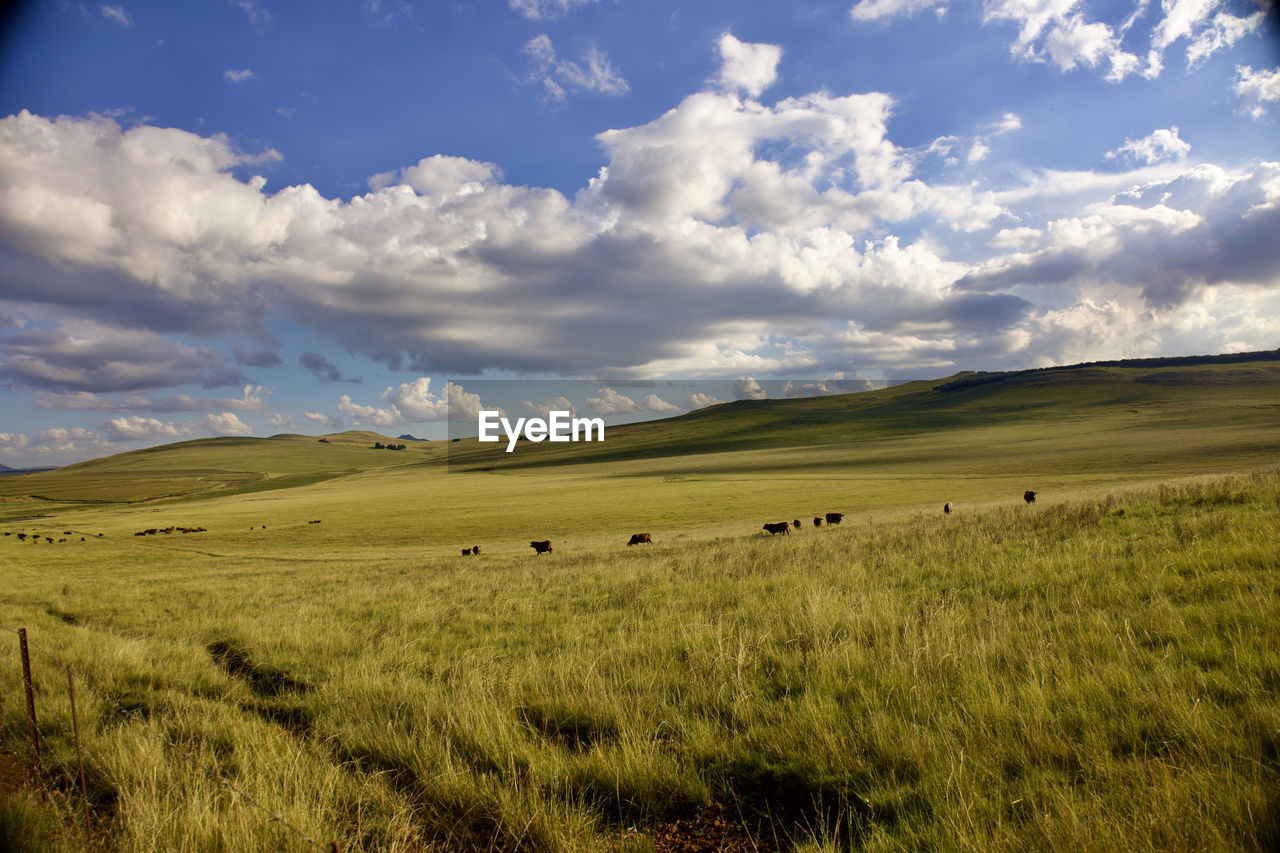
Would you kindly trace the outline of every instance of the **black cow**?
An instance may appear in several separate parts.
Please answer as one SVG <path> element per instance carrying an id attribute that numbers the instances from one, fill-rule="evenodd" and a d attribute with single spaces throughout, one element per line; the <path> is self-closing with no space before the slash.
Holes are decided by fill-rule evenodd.
<path id="1" fill-rule="evenodd" d="M 640 544 L 652 544 L 651 534 L 646 532 L 647 533 L 637 533 L 632 535 L 628 543 L 628 546 Z"/>
<path id="2" fill-rule="evenodd" d="M 1028 490 L 1024 492 L 1023 500 L 1028 504 L 1034 503 L 1037 495 L 1035 491 Z"/>
<path id="3" fill-rule="evenodd" d="M 827 524 L 840 524 L 844 514 L 835 512 L 829 512 L 825 514 L 825 520 Z"/>
<path id="4" fill-rule="evenodd" d="M 823 520 L 821 517 L 813 517 L 813 523 L 814 527 L 821 527 Z"/>
<path id="5" fill-rule="evenodd" d="M 952 504 L 949 502 L 945 503 L 943 508 L 944 514 L 950 514 L 952 510 Z"/>
<path id="6" fill-rule="evenodd" d="M 775 535 L 779 533 L 788 534 L 790 529 L 790 523 L 783 521 L 785 522 L 773 523 L 768 523 L 764 524 L 762 529 L 769 532 L 771 535 Z"/>
<path id="7" fill-rule="evenodd" d="M 798 519 L 794 519 L 792 522 L 793 527 L 797 530 L 801 528 L 801 521 Z"/>
<path id="8" fill-rule="evenodd" d="M 534 549 L 536 554 L 540 555 L 545 552 L 552 552 L 552 545 L 551 540 L 544 540 L 542 541 L 531 541 L 529 546 Z"/>

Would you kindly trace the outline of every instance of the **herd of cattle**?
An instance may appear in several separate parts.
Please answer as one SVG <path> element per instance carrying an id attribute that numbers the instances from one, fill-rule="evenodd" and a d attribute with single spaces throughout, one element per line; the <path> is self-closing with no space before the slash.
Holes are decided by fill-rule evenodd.
<path id="1" fill-rule="evenodd" d="M 204 527 L 183 527 L 172 526 L 165 528 L 150 528 L 135 532 L 134 536 L 142 536 L 178 533 L 182 534 L 208 532 Z M 789 534 L 792 528 L 799 529 L 803 526 L 800 518 L 789 521 L 765 523 L 761 529 L 772 535 Z M 25 541 L 30 537 L 31 543 L 38 543 L 43 539 L 50 544 L 67 542 L 73 531 L 63 531 L 63 537 L 56 540 L 52 537 L 18 532 L 15 537 L 20 541 Z M 828 512 L 823 516 L 814 516 L 812 522 L 814 527 L 840 524 L 846 514 L 837 512 Z M 553 551 L 551 540 L 530 541 L 530 546 L 538 556 Z M 646 532 L 632 534 L 627 545 L 652 544 L 651 533 Z M 463 556 L 478 556 L 481 552 L 481 545 L 460 549 Z M 1027 489 L 1022 498 L 1028 504 L 1034 503 L 1038 493 Z M 943 507 L 944 514 L 951 514 L 954 506 L 948 501 Z M 320 524 L 321 520 L 310 520 L 307 524 Z M 8 530 L 3 536 L 16 535 Z M 102 537 L 103 533 L 98 533 L 96 537 Z M 267 529 L 265 523 L 261 529 Z M 86 541 L 82 535 L 80 541 Z"/>
<path id="2" fill-rule="evenodd" d="M 799 529 L 803 526 L 800 518 L 789 521 L 766 523 L 761 528 L 772 536 L 779 534 L 789 534 L 792 528 Z M 845 516 L 845 513 L 829 512 L 822 516 L 814 516 L 812 522 L 814 527 L 821 527 L 824 523 L 828 525 L 839 525 Z M 551 540 L 530 541 L 530 546 L 538 556 L 553 551 Z M 650 532 L 632 534 L 627 545 L 652 544 L 652 538 Z M 469 548 L 462 549 L 462 555 L 478 555 L 482 552 L 480 544 Z M 1034 491 L 1026 490 L 1022 499 L 1028 504 L 1034 503 L 1037 495 Z M 943 507 L 944 514 L 951 514 L 953 507 L 952 502 L 946 502 Z"/>

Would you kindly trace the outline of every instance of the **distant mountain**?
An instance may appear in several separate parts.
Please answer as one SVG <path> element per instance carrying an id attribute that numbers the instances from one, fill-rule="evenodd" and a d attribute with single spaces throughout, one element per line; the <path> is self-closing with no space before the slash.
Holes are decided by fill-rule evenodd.
<path id="1" fill-rule="evenodd" d="M 50 466 L 30 468 L 23 468 L 19 469 L 0 464 L 0 475 L 32 473 L 38 472 L 55 470 L 56 466 Z"/>
<path id="2" fill-rule="evenodd" d="M 424 441 L 427 439 L 418 438 L 409 434 L 404 434 L 397 437 L 401 440 Z"/>

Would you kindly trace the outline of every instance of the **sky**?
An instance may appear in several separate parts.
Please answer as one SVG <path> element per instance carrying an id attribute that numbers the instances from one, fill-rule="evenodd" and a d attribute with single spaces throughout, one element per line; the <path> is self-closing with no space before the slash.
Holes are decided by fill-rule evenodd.
<path id="1" fill-rule="evenodd" d="M 820 394 L 966 370 L 1007 370 L 1095 360 L 1273 349 L 1280 345 L 1280 19 L 1274 2 L 1215 0 L 846 0 L 839 2 L 596 0 L 78 2 L 47 0 L 2 6 L 0 45 L 0 464 L 49 466 L 186 438 L 366 429 L 436 438 L 484 405 L 481 380 L 594 380 L 579 405 L 623 395 L 643 415 L 674 415 L 720 395 L 627 396 L 623 382 L 716 379 L 740 396 L 759 396 L 764 383 Z M 526 401 L 527 415 L 556 395 Z"/>

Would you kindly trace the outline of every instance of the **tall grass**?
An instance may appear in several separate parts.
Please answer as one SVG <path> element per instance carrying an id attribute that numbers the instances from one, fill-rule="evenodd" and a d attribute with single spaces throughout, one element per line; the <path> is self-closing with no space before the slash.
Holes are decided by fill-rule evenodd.
<path id="1" fill-rule="evenodd" d="M 1274 849 L 1280 838 L 1280 475 L 1267 473 L 1192 481 L 1032 505 L 962 508 L 952 516 L 912 511 L 779 537 L 693 535 L 636 549 L 601 543 L 544 556 L 423 557 L 397 549 L 309 562 L 248 553 L 230 560 L 194 554 L 115 564 L 112 572 L 49 563 L 56 548 L 17 562 L 0 600 L 0 623 L 27 625 L 35 643 L 67 659 L 98 686 L 82 703 L 104 846 L 114 850 L 313 849 L 292 829 L 351 850 L 641 851 L 671 849 L 671 838 L 716 825 L 744 849 L 818 851 L 853 849 L 1091 850 Z M 64 673 L 37 661 L 42 727 L 64 762 L 73 761 Z M 22 754 L 16 641 L 0 660 L 7 749 Z M 26 789 L 6 792 L 0 827 L 43 825 Z M 76 837 L 71 816 L 53 843 Z"/>

